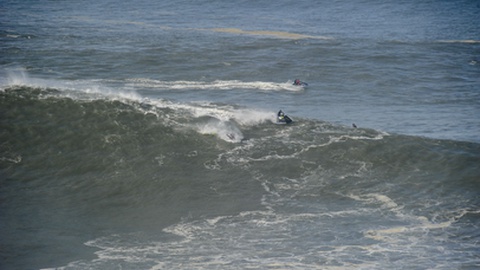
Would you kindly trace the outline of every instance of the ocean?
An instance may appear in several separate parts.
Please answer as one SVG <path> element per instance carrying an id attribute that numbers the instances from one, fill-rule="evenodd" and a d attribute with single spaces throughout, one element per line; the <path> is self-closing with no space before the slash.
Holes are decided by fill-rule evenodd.
<path id="1" fill-rule="evenodd" d="M 442 1 L 385 0 L 339 1 L 288 0 L 268 1 L 220 1 L 214 0 L 138 1 L 21 1 L 7 0 L 0 2 L 0 269 L 423 269 L 480 269 L 480 51 L 479 2 L 470 0 Z M 294 120 L 291 124 L 277 125 L 276 116 L 280 109 Z M 291 84 L 297 78 L 310 84 L 305 89 Z"/>

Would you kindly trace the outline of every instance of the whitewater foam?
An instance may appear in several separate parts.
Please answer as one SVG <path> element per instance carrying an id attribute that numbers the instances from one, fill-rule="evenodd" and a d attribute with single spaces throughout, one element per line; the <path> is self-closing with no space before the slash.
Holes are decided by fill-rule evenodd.
<path id="1" fill-rule="evenodd" d="M 291 80 L 283 83 L 260 81 L 252 81 L 252 82 L 236 80 L 225 80 L 203 81 L 187 81 L 183 80 L 175 81 L 166 81 L 144 78 L 132 78 L 126 80 L 127 85 L 136 89 L 145 88 L 158 91 L 165 90 L 228 90 L 241 89 L 267 91 L 283 91 L 300 92 L 305 89 L 302 87 L 295 86 Z"/>
<path id="2" fill-rule="evenodd" d="M 4 77 L 0 79 L 0 87 L 3 91 L 9 88 L 22 86 L 27 87 L 45 89 L 56 89 L 60 95 L 74 99 L 85 100 L 105 99 L 120 100 L 141 101 L 143 98 L 135 91 L 120 90 L 112 88 L 103 84 L 101 80 L 61 80 L 45 79 L 32 77 L 23 69 L 10 69 L 4 71 Z"/>
<path id="3" fill-rule="evenodd" d="M 196 126 L 199 133 L 204 134 L 210 134 L 218 136 L 221 140 L 232 142 L 241 142 L 244 137 L 242 133 L 238 127 L 234 123 L 230 121 L 220 121 L 215 119 L 211 119 L 205 123 L 197 123 Z"/>

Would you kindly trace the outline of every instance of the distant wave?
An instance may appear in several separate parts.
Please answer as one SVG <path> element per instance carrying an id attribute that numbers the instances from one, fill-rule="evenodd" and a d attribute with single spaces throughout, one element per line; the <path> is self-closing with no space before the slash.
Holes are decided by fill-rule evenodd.
<path id="1" fill-rule="evenodd" d="M 259 30 L 254 30 L 252 31 L 235 28 L 214 28 L 212 29 L 203 29 L 206 30 L 210 30 L 216 32 L 247 35 L 266 36 L 278 38 L 291 39 L 320 39 L 329 40 L 334 38 L 323 36 L 318 36 L 301 34 L 288 32 L 279 31 Z"/>
<path id="2" fill-rule="evenodd" d="M 440 40 L 437 42 L 444 43 L 457 43 L 474 44 L 479 44 L 480 42 L 480 40 Z"/>

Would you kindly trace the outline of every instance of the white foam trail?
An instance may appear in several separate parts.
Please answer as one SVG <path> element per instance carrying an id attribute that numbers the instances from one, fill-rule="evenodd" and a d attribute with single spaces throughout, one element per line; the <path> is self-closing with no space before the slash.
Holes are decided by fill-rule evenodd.
<path id="1" fill-rule="evenodd" d="M 60 80 L 50 80 L 30 77 L 24 69 L 19 68 L 19 69 L 8 70 L 4 71 L 4 75 L 0 80 L 0 87 L 4 89 L 15 86 L 25 86 L 35 88 L 44 88 L 42 89 L 51 88 L 61 91 L 61 95 L 74 99 L 87 99 L 109 98 L 115 100 L 120 99 L 124 100 L 124 99 L 137 101 L 141 100 L 141 96 L 134 91 L 129 91 L 113 89 L 103 84 L 98 80 L 76 80 L 72 81 Z M 83 93 L 89 95 L 78 95 Z"/>
<path id="2" fill-rule="evenodd" d="M 221 90 L 244 89 L 267 91 L 286 91 L 299 92 L 304 90 L 304 88 L 292 84 L 292 81 L 288 81 L 283 83 L 258 81 L 247 82 L 236 80 L 217 80 L 208 82 L 206 81 L 186 81 L 182 80 L 178 81 L 166 81 L 143 78 L 135 78 L 126 80 L 128 84 L 136 88 L 151 88 L 161 90 L 189 90 L 193 89 L 202 90 Z"/>

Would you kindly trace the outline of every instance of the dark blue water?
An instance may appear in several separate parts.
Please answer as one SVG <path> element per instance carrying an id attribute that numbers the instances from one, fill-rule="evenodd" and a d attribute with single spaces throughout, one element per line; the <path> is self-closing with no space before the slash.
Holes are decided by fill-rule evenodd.
<path id="1" fill-rule="evenodd" d="M 246 269 L 384 269 L 390 267 L 405 269 L 476 269 L 480 266 L 478 247 L 480 156 L 480 76 L 479 4 L 475 1 L 355 1 L 277 1 L 273 3 L 249 1 L 139 1 L 131 2 L 99 1 L 61 2 L 52 1 L 3 1 L 0 5 L 0 235 L 0 265 L 2 269 Z M 291 125 L 275 125 L 275 115 L 280 108 L 295 120 Z M 295 77 L 310 83 L 306 89 L 291 85 Z"/>

